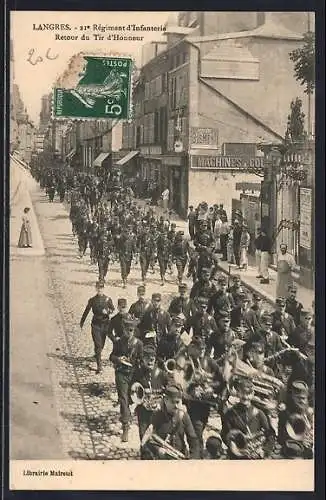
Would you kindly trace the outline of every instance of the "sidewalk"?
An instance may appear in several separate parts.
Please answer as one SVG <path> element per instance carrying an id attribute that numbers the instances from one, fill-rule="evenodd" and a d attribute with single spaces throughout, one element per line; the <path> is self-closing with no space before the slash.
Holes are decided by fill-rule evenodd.
<path id="1" fill-rule="evenodd" d="M 276 288 L 277 272 L 270 267 L 269 269 L 270 283 L 268 284 L 261 284 L 260 279 L 256 278 L 257 274 L 256 268 L 251 266 L 245 271 L 237 269 L 236 265 L 231 265 L 227 262 L 219 261 L 218 266 L 225 272 L 229 273 L 229 266 L 231 274 L 240 274 L 242 281 L 247 288 L 254 292 L 256 292 L 263 296 L 270 304 L 274 305 L 276 297 Z M 315 297 L 314 295 L 314 291 L 298 285 L 297 299 L 303 304 L 304 308 L 311 309 L 312 303 Z"/>
<path id="2" fill-rule="evenodd" d="M 45 252 L 42 238 L 40 233 L 39 226 L 34 210 L 31 198 L 30 193 L 37 188 L 36 181 L 31 177 L 30 173 L 26 170 L 12 157 L 10 163 L 10 255 L 38 256 L 42 256 Z M 25 207 L 30 207 L 29 215 L 32 233 L 32 248 L 18 248 L 18 243 L 22 220 L 23 211 Z"/>

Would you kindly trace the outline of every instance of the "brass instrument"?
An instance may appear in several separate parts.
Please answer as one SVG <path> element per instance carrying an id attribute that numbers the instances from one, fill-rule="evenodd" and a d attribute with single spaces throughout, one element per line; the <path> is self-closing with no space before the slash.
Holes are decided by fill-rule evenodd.
<path id="1" fill-rule="evenodd" d="M 255 434 L 251 434 L 250 432 L 246 435 L 241 431 L 237 429 L 233 429 L 227 434 L 226 441 L 229 443 L 233 443 L 232 453 L 239 457 L 245 457 L 249 459 L 260 459 L 264 458 L 264 452 L 262 447 L 265 441 L 265 434 L 263 430 Z"/>
<path id="2" fill-rule="evenodd" d="M 185 389 L 188 394 L 192 399 L 214 405 L 219 403 L 219 399 L 217 395 L 214 391 L 212 385 L 213 379 L 213 375 L 202 368 L 199 359 L 196 360 L 196 367 L 194 360 L 191 356 L 185 367 L 184 374 L 185 385 Z"/>
<path id="3" fill-rule="evenodd" d="M 300 414 L 291 414 L 285 426 L 288 435 L 291 441 L 300 442 L 304 448 L 312 449 L 314 444 L 314 431 L 312 423 L 308 419 L 306 415 Z"/>
<path id="4" fill-rule="evenodd" d="M 165 455 L 173 459 L 179 460 L 187 458 L 183 453 L 176 449 L 168 442 L 169 435 L 165 440 L 154 433 L 152 425 L 151 424 L 145 433 L 141 442 L 142 447 L 147 443 L 149 443 L 164 450 Z"/>
<path id="5" fill-rule="evenodd" d="M 164 363 L 164 368 L 167 373 L 172 375 L 176 368 L 176 362 L 174 358 L 169 358 L 171 359 L 167 359 Z"/>
<path id="6" fill-rule="evenodd" d="M 143 405 L 146 410 L 150 411 L 154 411 L 158 410 L 161 404 L 163 394 L 161 390 L 155 391 L 154 392 L 150 386 L 148 393 L 144 388 L 142 384 L 138 382 L 134 382 L 131 387 L 131 399 L 133 403 L 131 410 L 132 413 L 138 405 Z"/>
<path id="7" fill-rule="evenodd" d="M 284 383 L 275 377 L 266 374 L 252 367 L 251 365 L 244 362 L 238 358 L 232 373 L 232 378 L 236 379 L 243 378 L 248 378 L 252 380 L 254 387 L 254 391 L 253 404 L 258 407 L 268 412 L 276 412 L 278 405 L 278 395 L 280 390 L 284 388 Z"/>

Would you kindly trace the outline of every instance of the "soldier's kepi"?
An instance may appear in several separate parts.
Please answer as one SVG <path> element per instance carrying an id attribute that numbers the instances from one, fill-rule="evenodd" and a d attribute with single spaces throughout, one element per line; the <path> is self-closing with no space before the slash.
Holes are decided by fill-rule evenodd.
<path id="1" fill-rule="evenodd" d="M 115 309 L 111 299 L 104 294 L 104 283 L 99 280 L 96 284 L 96 295 L 90 298 L 85 309 L 80 321 L 81 330 L 91 309 L 93 313 L 91 325 L 91 331 L 94 345 L 95 357 L 97 365 L 97 375 L 102 371 L 102 365 L 101 354 L 104 347 L 110 320 L 110 316 Z"/>

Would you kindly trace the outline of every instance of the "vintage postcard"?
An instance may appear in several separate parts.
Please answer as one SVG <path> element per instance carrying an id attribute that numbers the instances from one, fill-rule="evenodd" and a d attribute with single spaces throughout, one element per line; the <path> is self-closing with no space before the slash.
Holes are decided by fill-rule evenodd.
<path id="1" fill-rule="evenodd" d="M 116 12 L 11 11 L 10 20 L 10 312 L 10 490 L 79 490 L 314 491 L 315 397 L 315 211 L 315 145 L 314 88 L 315 21 L 313 12 Z"/>

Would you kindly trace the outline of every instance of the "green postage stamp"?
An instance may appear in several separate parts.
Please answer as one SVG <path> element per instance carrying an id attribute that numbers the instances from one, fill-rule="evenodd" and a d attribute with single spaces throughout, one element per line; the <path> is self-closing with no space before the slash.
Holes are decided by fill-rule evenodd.
<path id="1" fill-rule="evenodd" d="M 132 68 L 133 62 L 131 58 L 116 57 L 94 56 L 83 55 L 83 66 L 81 72 L 77 73 L 75 80 L 70 78 L 67 83 L 59 87 L 54 88 L 53 103 L 53 118 L 63 118 L 126 119 L 130 118 L 131 102 L 131 98 Z"/>

